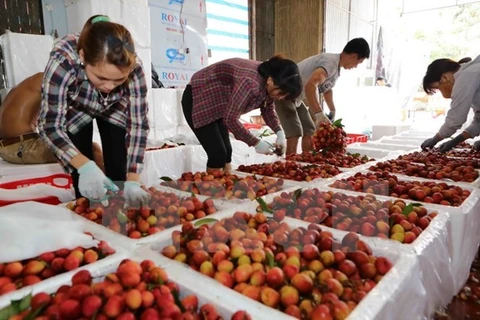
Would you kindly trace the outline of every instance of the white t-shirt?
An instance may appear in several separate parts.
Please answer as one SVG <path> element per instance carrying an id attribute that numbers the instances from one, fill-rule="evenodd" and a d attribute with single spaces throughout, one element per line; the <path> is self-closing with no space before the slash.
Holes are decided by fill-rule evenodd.
<path id="1" fill-rule="evenodd" d="M 322 84 L 318 86 L 318 92 L 321 93 L 327 92 L 333 88 L 337 80 L 340 75 L 340 68 L 339 64 L 340 60 L 340 54 L 323 53 L 306 58 L 297 64 L 300 72 L 300 76 L 304 85 L 310 78 L 313 72 L 319 68 L 323 68 L 327 74 L 327 78 Z M 305 89 L 303 88 L 301 96 L 300 95 L 299 100 L 306 98 Z"/>

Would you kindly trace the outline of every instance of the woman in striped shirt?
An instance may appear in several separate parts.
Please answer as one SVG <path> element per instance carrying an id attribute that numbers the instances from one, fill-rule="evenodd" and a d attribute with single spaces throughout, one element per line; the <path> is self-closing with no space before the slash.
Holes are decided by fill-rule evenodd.
<path id="1" fill-rule="evenodd" d="M 183 111 L 187 122 L 192 129 L 207 154 L 207 171 L 222 170 L 228 174 L 231 170 L 232 150 L 228 130 L 238 139 L 255 148 L 258 153 L 265 154 L 273 154 L 272 146 L 251 134 L 239 121 L 240 116 L 252 110 L 260 108 L 262 116 L 266 124 L 277 134 L 276 149 L 277 153 L 283 154 L 286 146 L 285 135 L 275 111 L 274 100 L 292 100 L 298 97 L 302 90 L 302 84 L 297 65 L 292 61 L 279 56 L 275 56 L 267 61 L 261 62 L 238 58 L 227 59 L 206 67 L 193 75 L 183 94 L 182 101 Z"/>
<path id="2" fill-rule="evenodd" d="M 141 186 L 140 179 L 149 127 L 147 117 L 148 108 L 146 99 L 147 87 L 143 67 L 135 52 L 133 41 L 129 32 L 124 26 L 111 22 L 107 16 L 98 15 L 90 18 L 85 24 L 81 33 L 68 35 L 57 42 L 50 54 L 50 58 L 44 73 L 42 89 L 42 101 L 38 124 L 40 134 L 47 144 L 63 165 L 66 172 L 71 172 L 77 197 L 84 196 L 92 200 L 104 200 L 107 190 L 118 191 L 118 185 L 123 186 L 125 199 L 132 206 L 140 206 L 148 201 L 149 195 Z M 96 119 L 101 138 L 104 157 L 105 175 L 92 160 L 93 119 Z"/>

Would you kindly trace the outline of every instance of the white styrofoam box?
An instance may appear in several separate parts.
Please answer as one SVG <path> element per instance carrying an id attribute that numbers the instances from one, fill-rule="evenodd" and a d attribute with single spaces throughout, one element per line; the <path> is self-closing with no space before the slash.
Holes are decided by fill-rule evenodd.
<path id="1" fill-rule="evenodd" d="M 197 296 L 199 307 L 208 303 L 214 305 L 220 316 L 224 319 L 230 319 L 235 312 L 239 310 L 247 310 L 250 314 L 256 318 L 265 319 L 272 316 L 279 319 L 293 319 L 295 318 L 285 316 L 278 311 L 253 303 L 247 298 L 239 294 L 235 294 L 225 287 L 217 283 L 212 283 L 207 279 L 200 278 L 197 273 L 187 272 L 185 268 L 179 267 L 170 260 L 155 252 L 146 247 L 142 247 L 130 254 L 128 258 L 138 262 L 145 260 L 152 260 L 158 266 L 165 270 L 170 281 L 177 283 L 179 290 L 179 298 L 182 299 L 187 296 L 192 294 Z M 55 293 L 58 288 L 63 285 L 71 285 L 71 280 L 72 274 L 68 277 L 64 277 L 48 283 L 40 283 L 30 292 L 23 292 L 17 295 L 16 299 L 20 299 L 26 296 L 30 293 L 34 295 L 40 292 L 45 292 L 50 294 Z M 107 274 L 115 272 L 122 260 L 112 261 L 108 264 L 99 265 L 89 270 L 95 282 L 102 281 Z M 8 305 L 12 299 L 9 299 L 5 305 Z"/>
<path id="2" fill-rule="evenodd" d="M 366 144 L 362 143 L 355 143 L 347 146 L 346 151 L 353 154 L 358 153 L 362 155 L 377 159 L 382 159 L 386 157 L 390 156 L 393 151 L 387 150 L 383 150 L 376 148 L 370 148 L 363 146 Z"/>
<path id="3" fill-rule="evenodd" d="M 366 142 L 368 143 L 363 143 L 362 146 L 366 148 L 371 148 L 383 150 L 398 151 L 408 151 L 413 150 L 418 148 L 418 146 L 407 145 L 389 144 L 378 142 Z"/>
<path id="4" fill-rule="evenodd" d="M 135 43 L 135 48 L 150 48 L 151 44 L 151 35 L 150 12 L 148 5 L 144 6 L 140 5 L 141 3 L 137 0 L 133 1 L 129 0 L 130 1 L 121 0 L 121 16 L 122 18 L 120 23 L 126 27 L 130 32 Z"/>
<path id="5" fill-rule="evenodd" d="M 84 232 L 90 232 L 95 239 L 99 240 L 103 240 L 107 242 L 111 248 L 115 250 L 115 253 L 95 262 L 44 280 L 39 283 L 29 286 L 24 287 L 18 290 L 0 296 L 0 309 L 10 304 L 11 301 L 19 299 L 31 293 L 35 294 L 35 293 L 43 291 L 45 287 L 56 286 L 59 282 L 70 281 L 71 277 L 77 272 L 81 270 L 87 270 L 92 271 L 113 264 L 118 263 L 122 260 L 127 257 L 127 242 L 123 241 L 117 237 L 113 236 L 109 233 L 96 226 L 84 222 Z M 71 215 L 73 220 L 84 220 L 72 212 Z M 32 202 L 32 211 L 35 211 L 35 203 Z"/>
<path id="6" fill-rule="evenodd" d="M 457 293 L 463 286 L 468 277 L 471 264 L 476 255 L 480 240 L 480 234 L 478 231 L 480 228 L 480 189 L 471 187 L 456 183 L 448 183 L 448 185 L 458 186 L 471 192 L 470 196 L 458 207 L 448 206 L 417 201 L 413 202 L 420 203 L 428 209 L 445 212 L 451 215 L 451 226 L 452 230 L 451 234 L 452 252 L 452 272 L 454 279 L 454 292 Z M 399 177 L 398 181 L 427 181 L 437 183 L 441 183 L 438 181 L 398 175 L 394 174 Z M 345 190 L 328 187 L 329 189 L 338 192 L 345 192 Z M 392 201 L 399 198 L 387 197 Z M 353 192 L 356 194 L 365 194 L 358 192 Z M 355 171 L 350 174 L 354 175 Z"/>
<path id="7" fill-rule="evenodd" d="M 191 146 L 180 146 L 174 148 L 146 151 L 144 161 L 144 169 L 141 175 L 141 180 L 146 186 L 150 186 L 159 184 L 160 178 L 165 176 L 174 179 L 180 178 L 182 173 L 187 172 L 190 167 Z"/>
<path id="8" fill-rule="evenodd" d="M 347 319 L 424 319 L 427 311 L 427 296 L 420 277 L 421 273 L 418 258 L 391 241 L 378 242 L 370 238 L 361 238 L 370 245 L 375 256 L 384 256 L 390 259 L 393 264 L 392 268 L 351 313 Z M 181 230 L 181 226 L 169 229 L 161 234 L 157 241 L 150 244 L 150 248 L 157 253 L 164 247 L 171 244 L 171 235 L 174 230 Z M 285 222 L 292 227 L 307 227 L 308 223 L 298 220 L 286 218 Z M 208 283 L 208 287 L 219 285 L 215 280 L 199 273 L 197 278 Z M 331 231 L 335 239 L 342 239 L 346 233 L 322 226 L 322 230 Z M 188 266 L 172 259 L 171 263 L 186 274 L 192 274 L 184 270 L 190 270 Z M 245 207 L 234 208 L 225 210 L 225 214 L 229 212 L 231 217 L 235 211 L 245 211 Z M 238 297 L 236 301 L 246 300 L 244 296 L 231 289 L 226 290 Z M 249 300 L 258 307 L 265 307 L 260 302 Z M 275 315 L 275 319 L 290 319 L 280 315 Z M 410 308 L 403 308 L 406 303 Z M 277 311 L 270 308 L 271 312 Z"/>
<path id="9" fill-rule="evenodd" d="M 0 43 L 2 47 L 3 54 L 5 61 L 6 87 L 14 87 L 28 77 L 38 72 L 43 72 L 47 64 L 54 42 L 52 37 L 48 35 L 37 35 L 21 33 L 16 33 L 6 30 L 5 34 L 0 36 Z"/>
<path id="10" fill-rule="evenodd" d="M 410 126 L 411 125 L 405 124 L 398 124 L 396 125 L 373 125 L 372 128 L 372 140 L 377 140 L 384 136 L 390 136 L 401 133 L 401 132 L 409 130 Z"/>
<path id="11" fill-rule="evenodd" d="M 154 118 L 153 127 L 159 129 L 164 128 L 168 128 L 172 126 L 179 126 L 179 107 L 177 91 L 174 89 L 154 88 L 149 90 L 151 92 L 153 99 Z"/>
<path id="12" fill-rule="evenodd" d="M 416 140 L 412 140 L 402 139 L 402 140 L 390 138 L 381 138 L 381 139 L 376 141 L 376 142 L 384 144 L 391 144 L 398 145 L 419 147 L 423 141 Z"/>
<path id="13" fill-rule="evenodd" d="M 91 16 L 101 14 L 106 15 L 114 22 L 122 24 L 122 13 L 120 0 L 104 0 L 100 1 L 96 0 L 65 0 L 65 3 L 67 15 L 68 29 L 69 33 L 77 33 L 82 31 L 84 25 Z"/>
<path id="14" fill-rule="evenodd" d="M 215 206 L 219 209 L 226 209 L 233 208 L 246 205 L 255 204 L 257 203 L 247 198 L 243 199 L 235 199 L 217 198 L 210 196 L 201 195 L 197 194 L 196 197 L 203 201 L 209 199 L 213 199 Z M 153 184 L 154 187 L 160 190 L 168 192 L 172 192 L 182 197 L 186 197 L 191 196 L 191 192 L 187 191 L 183 191 L 176 189 L 172 187 L 161 185 L 161 181 L 157 180 L 155 184 Z M 279 195 L 283 192 L 298 189 L 298 187 L 290 181 L 285 180 L 280 190 L 269 194 L 270 196 L 274 196 Z M 232 172 L 240 178 L 252 175 L 246 173 L 240 172 Z M 263 176 L 255 175 L 255 177 L 261 178 Z M 270 177 L 270 178 L 278 180 L 277 178 Z"/>
<path id="15" fill-rule="evenodd" d="M 147 84 L 149 91 L 152 87 L 152 67 L 151 53 L 151 49 L 149 48 L 136 48 L 135 50 L 137 55 L 140 59 L 142 62 L 143 67 Z"/>
<path id="16" fill-rule="evenodd" d="M 451 217 L 447 212 L 435 209 L 428 208 L 428 212 L 437 212 L 438 214 L 414 242 L 410 244 L 402 244 L 396 241 L 383 239 L 375 237 L 364 237 L 381 247 L 383 242 L 387 241 L 392 248 L 397 245 L 400 249 L 414 252 L 418 257 L 420 262 L 422 281 L 427 293 L 428 298 L 427 314 L 431 314 L 439 308 L 447 304 L 455 294 L 453 287 L 455 275 L 452 266 L 452 240 Z M 307 188 L 310 189 L 316 188 L 322 191 L 334 190 L 334 192 L 354 196 L 365 195 L 350 191 L 340 190 L 324 187 L 312 187 Z M 267 204 L 272 202 L 277 194 L 267 195 L 262 197 Z M 392 198 L 375 195 L 376 199 L 383 202 L 392 200 Z M 254 203 L 247 211 L 255 210 L 256 206 Z M 284 191 L 288 193 L 293 192 L 295 188 Z M 404 200 L 408 204 L 414 201 Z M 345 231 L 338 231 L 342 233 Z"/>

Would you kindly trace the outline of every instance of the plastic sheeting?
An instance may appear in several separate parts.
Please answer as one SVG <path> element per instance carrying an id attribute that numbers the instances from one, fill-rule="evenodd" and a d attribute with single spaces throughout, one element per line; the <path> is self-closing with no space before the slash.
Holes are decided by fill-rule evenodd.
<path id="1" fill-rule="evenodd" d="M 63 248 L 72 249 L 78 246 L 87 247 L 85 248 L 96 246 L 99 242 L 92 239 L 92 237 L 84 233 L 84 224 L 72 218 L 72 212 L 65 208 L 37 203 L 27 202 L 10 205 L 7 207 L 0 208 L 0 243 L 2 243 L 2 249 L 0 252 L 0 263 L 16 261 L 22 260 L 38 256 L 43 253 L 57 250 Z"/>
<path id="2" fill-rule="evenodd" d="M 53 47 L 53 37 L 46 35 L 36 35 L 20 33 L 16 33 L 6 30 L 5 34 L 0 37 L 0 41 L 5 61 L 4 65 L 6 75 L 7 87 L 13 87 L 17 85 L 26 78 L 38 72 L 43 72 L 48 62 L 50 52 Z"/>
<path id="3" fill-rule="evenodd" d="M 61 215 L 56 215 L 55 207 L 49 206 L 48 213 L 49 217 L 53 214 L 60 222 L 66 222 L 75 223 L 75 228 L 73 231 L 77 230 L 91 233 L 96 240 L 92 240 L 96 243 L 99 239 L 107 242 L 111 248 L 115 250 L 115 253 L 93 263 L 81 267 L 71 271 L 60 274 L 42 281 L 33 285 L 24 287 L 20 289 L 0 296 L 0 309 L 10 304 L 11 301 L 20 299 L 32 293 L 34 294 L 46 290 L 43 288 L 55 287 L 60 283 L 71 283 L 72 276 L 78 271 L 86 269 L 92 271 L 117 263 L 127 257 L 125 245 L 121 240 L 114 237 L 109 233 L 104 231 L 100 226 L 91 226 L 84 224 L 82 219 L 73 214 L 68 210 L 64 208 L 58 207 L 64 211 Z M 37 238 L 32 242 L 28 242 L 23 238 L 24 246 L 31 246 L 39 242 Z M 29 220 L 31 219 L 33 205 L 37 206 L 39 203 L 30 203 L 28 208 L 30 213 Z M 82 245 L 81 242 L 72 243 L 71 248 Z M 60 240 L 61 247 L 55 247 L 58 249 L 68 247 Z M 54 226 L 51 232 L 58 231 L 59 226 Z M 91 236 L 84 235 L 87 237 L 91 240 Z M 1 239 L 4 233 L 0 233 Z M 69 235 L 67 239 L 73 238 Z M 43 213 L 48 212 L 42 209 Z M 27 203 L 23 204 L 27 208 Z M 32 236 L 27 235 L 29 239 Z M 48 239 L 42 239 L 43 242 Z M 83 229 L 78 226 L 82 225 Z"/>

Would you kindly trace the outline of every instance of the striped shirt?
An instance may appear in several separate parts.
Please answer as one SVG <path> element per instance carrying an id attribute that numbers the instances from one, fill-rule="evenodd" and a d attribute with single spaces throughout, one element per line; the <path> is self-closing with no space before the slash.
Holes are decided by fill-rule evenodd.
<path id="1" fill-rule="evenodd" d="M 42 100 L 38 124 L 39 132 L 45 142 L 52 151 L 60 160 L 66 172 L 71 172 L 75 169 L 69 164 L 72 159 L 80 153 L 69 138 L 66 131 L 75 134 L 94 119 L 98 118 L 126 129 L 127 173 L 141 173 L 143 168 L 143 162 L 149 128 L 148 120 L 147 89 L 145 76 L 141 61 L 137 58 L 137 65 L 126 82 L 109 93 L 105 99 L 89 81 L 81 64 L 77 49 L 78 34 L 67 36 L 57 42 L 52 51 L 44 74 L 42 89 Z"/>
<path id="2" fill-rule="evenodd" d="M 221 119 L 234 135 L 236 139 L 243 141 L 253 147 L 259 140 L 240 124 L 240 116 L 255 109 L 261 108 L 261 114 L 267 125 L 275 132 L 282 130 L 274 106 L 274 101 L 268 96 L 265 86 L 265 81 L 256 70 L 261 62 L 238 58 L 233 58 L 218 62 L 195 73 L 190 82 L 193 98 L 192 117 L 194 128 L 199 128 Z"/>

